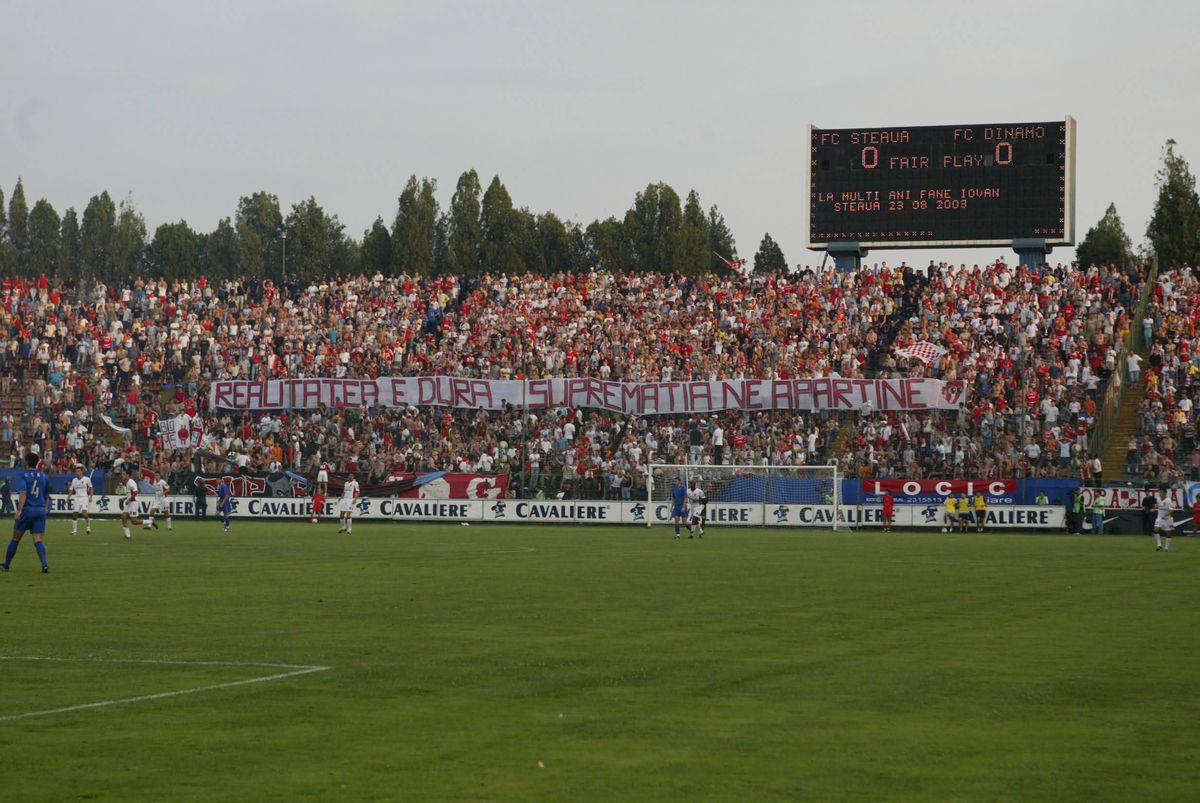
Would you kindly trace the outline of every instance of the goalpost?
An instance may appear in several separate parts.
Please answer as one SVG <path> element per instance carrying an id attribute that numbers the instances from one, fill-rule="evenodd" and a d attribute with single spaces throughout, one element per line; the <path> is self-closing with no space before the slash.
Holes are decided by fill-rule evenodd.
<path id="1" fill-rule="evenodd" d="M 675 479 L 679 478 L 685 488 L 690 488 L 693 479 L 706 494 L 710 521 L 719 521 L 714 515 L 715 507 L 726 505 L 762 505 L 762 525 L 770 523 L 773 517 L 780 524 L 838 528 L 844 510 L 841 501 L 841 478 L 836 460 L 827 465 L 783 466 L 767 465 L 705 465 L 652 463 L 647 466 L 646 481 L 647 498 L 652 505 L 670 502 Z M 792 509 L 786 506 L 821 506 L 823 515 L 805 520 L 798 516 L 791 518 Z M 647 515 L 647 526 L 654 524 L 655 515 Z"/>

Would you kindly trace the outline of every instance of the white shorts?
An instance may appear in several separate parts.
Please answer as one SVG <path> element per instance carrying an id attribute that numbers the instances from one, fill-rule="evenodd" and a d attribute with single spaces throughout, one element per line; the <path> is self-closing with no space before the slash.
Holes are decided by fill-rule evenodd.
<path id="1" fill-rule="evenodd" d="M 328 483 L 328 473 L 323 470 L 317 473 L 317 483 Z"/>
<path id="2" fill-rule="evenodd" d="M 164 498 L 155 498 L 152 505 L 152 511 L 166 513 L 169 511 L 167 500 Z"/>
<path id="3" fill-rule="evenodd" d="M 81 497 L 75 496 L 77 497 L 72 497 L 71 508 L 72 512 L 89 512 L 89 500 L 87 496 Z"/>
<path id="4" fill-rule="evenodd" d="M 352 513 L 355 505 L 355 500 L 342 498 L 339 507 L 339 512 L 346 513 Z"/>
<path id="5" fill-rule="evenodd" d="M 1170 531 L 1174 529 L 1174 520 L 1171 518 L 1164 518 L 1160 517 L 1155 519 L 1154 528 L 1159 530 Z"/>

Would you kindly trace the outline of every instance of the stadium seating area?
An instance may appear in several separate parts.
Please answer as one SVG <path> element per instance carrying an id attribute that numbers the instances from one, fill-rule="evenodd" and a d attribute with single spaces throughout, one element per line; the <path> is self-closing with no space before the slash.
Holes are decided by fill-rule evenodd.
<path id="1" fill-rule="evenodd" d="M 1200 281 L 1194 271 L 1183 269 L 1161 274 L 1155 288 L 1153 300 L 1144 318 L 1144 327 L 1151 345 L 1148 365 L 1141 368 L 1145 388 L 1138 410 L 1138 428 L 1127 444 L 1126 474 L 1141 475 L 1147 482 L 1164 485 L 1185 478 L 1200 480 L 1200 452 L 1196 448 L 1197 410 L 1200 399 Z"/>
<path id="2" fill-rule="evenodd" d="M 247 468 L 312 470 L 320 461 L 376 479 L 403 470 L 507 471 L 519 475 L 523 494 L 569 487 L 577 495 L 620 497 L 642 482 L 640 469 L 648 461 L 801 464 L 839 458 L 846 471 L 875 476 L 1081 476 L 1091 427 L 1145 280 L 1141 269 L 1016 268 L 999 263 L 977 267 L 875 268 L 853 273 L 691 277 L 612 274 L 463 278 L 340 278 L 310 287 L 253 280 L 212 283 L 136 279 L 123 286 L 58 286 L 52 281 L 6 281 L 0 303 L 0 455 L 14 459 L 28 449 L 41 450 L 55 471 L 79 461 L 96 467 L 135 461 L 174 477 L 189 471 L 191 455 L 153 448 L 154 419 L 187 410 L 203 415 L 215 451 Z M 630 380 L 756 378 L 928 376 L 968 381 L 970 405 L 960 413 L 852 414 L 777 412 L 631 418 L 593 411 L 485 412 L 439 408 L 317 410 L 264 415 L 206 411 L 208 383 L 221 379 L 434 374 L 499 378 L 582 376 Z M 1145 409 L 1144 463 L 1170 451 L 1177 460 L 1194 445 L 1196 278 L 1181 271 L 1159 286 L 1154 346 L 1160 383 Z M 941 344 L 948 353 L 931 363 L 895 356 L 893 349 L 920 341 Z M 103 419 L 133 431 L 126 438 Z"/>

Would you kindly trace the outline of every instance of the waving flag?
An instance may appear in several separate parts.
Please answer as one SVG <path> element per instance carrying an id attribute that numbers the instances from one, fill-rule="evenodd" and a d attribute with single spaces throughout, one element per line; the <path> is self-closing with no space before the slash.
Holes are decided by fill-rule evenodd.
<path id="1" fill-rule="evenodd" d="M 127 435 L 133 433 L 130 428 L 121 426 L 115 423 L 113 419 L 107 415 L 101 414 L 99 418 L 113 430 L 123 435 Z"/>
<path id="2" fill-rule="evenodd" d="M 714 254 L 731 270 L 735 272 L 740 272 L 747 263 L 746 258 L 731 259 L 727 259 L 719 253 L 714 251 Z"/>
<path id="3" fill-rule="evenodd" d="M 914 357 L 925 363 L 930 363 L 947 353 L 947 349 L 937 344 L 926 341 L 921 341 L 907 347 L 898 347 L 894 350 L 896 355 L 902 357 Z"/>

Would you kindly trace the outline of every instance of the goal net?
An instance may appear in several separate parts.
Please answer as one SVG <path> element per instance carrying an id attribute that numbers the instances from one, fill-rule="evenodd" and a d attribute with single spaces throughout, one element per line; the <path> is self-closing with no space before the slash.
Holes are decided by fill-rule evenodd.
<path id="1" fill-rule="evenodd" d="M 694 483 L 706 496 L 708 521 L 718 524 L 810 526 L 838 529 L 842 515 L 839 467 L 834 465 L 781 466 L 649 464 L 646 473 L 647 495 L 654 513 L 648 516 L 648 524 L 672 522 L 671 509 L 676 478 L 689 491 Z"/>

